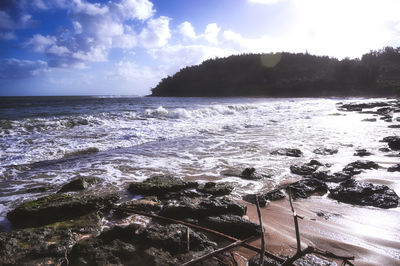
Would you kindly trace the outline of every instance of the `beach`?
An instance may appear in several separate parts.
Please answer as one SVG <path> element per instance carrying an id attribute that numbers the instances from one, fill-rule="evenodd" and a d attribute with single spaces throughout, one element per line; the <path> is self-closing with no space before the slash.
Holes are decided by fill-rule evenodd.
<path id="1" fill-rule="evenodd" d="M 244 216 L 234 222 L 254 233 L 258 220 L 255 205 L 245 200 L 256 194 L 265 199 L 267 205 L 261 208 L 266 239 L 266 250 L 276 255 L 291 256 L 296 252 L 296 240 L 292 215 L 288 199 L 288 190 L 295 189 L 294 209 L 304 219 L 298 219 L 303 248 L 311 246 L 343 256 L 355 256 L 354 265 L 397 265 L 400 259 L 399 210 L 396 196 L 400 193 L 399 171 L 394 168 L 399 164 L 397 144 L 399 113 L 398 101 L 393 99 L 328 99 L 290 98 L 274 99 L 252 98 L 165 98 L 94 97 L 50 98 L 45 99 L 14 99 L 1 109 L 1 159 L 0 202 L 1 226 L 5 243 L 33 225 L 24 223 L 24 214 L 36 221 L 30 205 L 40 205 L 35 211 L 45 211 L 48 198 L 57 203 L 58 208 L 80 208 L 69 219 L 75 220 L 84 216 L 97 225 L 89 230 L 86 225 L 79 227 L 77 239 L 71 236 L 72 245 L 66 251 L 72 260 L 79 250 L 79 239 L 90 239 L 106 243 L 102 236 L 117 225 L 132 226 L 128 221 L 134 221 L 135 226 L 148 223 L 148 218 L 134 215 L 129 218 L 115 216 L 113 211 L 90 216 L 97 210 L 117 209 L 121 206 L 136 208 L 178 219 L 192 219 L 214 226 L 222 220 L 222 225 L 237 216 Z M 172 195 L 167 195 L 153 187 L 145 191 L 142 187 L 150 178 L 159 176 L 179 183 L 173 185 Z M 67 219 L 64 212 L 56 212 L 49 221 L 39 215 L 33 228 L 42 228 Z M 350 199 L 343 196 L 349 188 L 367 184 L 374 197 L 367 196 L 365 191 Z M 279 200 L 266 197 L 271 190 L 279 190 L 282 196 Z M 238 252 L 248 259 L 256 253 L 240 248 Z M 201 236 L 192 236 L 203 239 L 199 247 L 215 248 Z M 190 210 L 191 216 L 186 218 L 183 210 Z M 60 252 L 54 257 L 62 262 Z M 255 224 L 247 224 L 245 219 L 249 219 Z M 395 139 L 382 140 L 390 135 Z"/>

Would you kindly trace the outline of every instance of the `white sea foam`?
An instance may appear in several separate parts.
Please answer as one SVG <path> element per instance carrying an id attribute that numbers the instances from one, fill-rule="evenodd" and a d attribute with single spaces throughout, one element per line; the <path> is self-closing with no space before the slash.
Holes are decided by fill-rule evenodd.
<path id="1" fill-rule="evenodd" d="M 332 116 L 328 115 L 337 112 L 335 105 L 339 100 L 329 99 L 211 99 L 170 98 L 162 99 L 143 98 L 129 99 L 121 103 L 108 102 L 106 97 L 100 105 L 81 105 L 77 113 L 71 111 L 69 105 L 59 107 L 68 114 L 60 115 L 33 115 L 0 121 L 0 180 L 7 180 L 7 186 L 22 190 L 21 184 L 25 186 L 51 183 L 54 190 L 77 175 L 89 175 L 98 177 L 110 186 L 123 188 L 126 183 L 142 180 L 152 175 L 168 173 L 180 177 L 195 178 L 201 176 L 201 180 L 216 179 L 222 182 L 235 182 L 235 193 L 254 192 L 277 185 L 281 180 L 290 176 L 288 169 L 291 164 L 307 162 L 311 159 L 317 159 L 334 165 L 334 169 L 340 169 L 354 159 L 353 153 L 356 147 L 376 151 L 383 145 L 379 141 L 382 135 L 393 135 L 396 129 L 387 128 L 387 123 L 380 120 L 374 123 L 360 122 L 369 115 L 345 112 L 345 116 Z M 221 176 L 221 171 L 229 169 L 239 169 L 244 167 L 255 167 L 257 170 L 273 176 L 261 182 L 251 182 L 236 178 L 228 179 Z M 270 155 L 272 151 L 281 148 L 300 148 L 305 156 L 298 158 Z M 11 195 L 0 189 L 0 202 L 4 202 L 8 206 L 12 200 L 37 196 L 38 194 Z M 332 147 L 340 149 L 338 156 L 322 156 L 314 154 L 312 150 L 323 147 Z M 83 152 L 95 148 L 98 152 Z M 109 98 L 111 102 L 119 98 Z"/>

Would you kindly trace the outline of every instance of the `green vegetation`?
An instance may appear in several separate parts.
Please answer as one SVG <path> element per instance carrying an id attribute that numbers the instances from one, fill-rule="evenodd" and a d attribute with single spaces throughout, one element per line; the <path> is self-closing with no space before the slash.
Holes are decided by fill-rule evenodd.
<path id="1" fill-rule="evenodd" d="M 367 54 L 363 55 L 361 59 L 347 59 L 340 60 L 324 56 L 316 56 L 308 54 L 277 53 L 263 54 L 246 54 L 207 60 L 199 65 L 183 68 L 171 77 L 164 78 L 152 91 L 152 96 L 163 96 L 186 97 L 197 96 L 208 97 L 231 96 L 255 96 L 288 97 L 339 96 L 391 96 L 400 94 L 400 48 L 387 47 L 377 51 L 372 51 Z"/>

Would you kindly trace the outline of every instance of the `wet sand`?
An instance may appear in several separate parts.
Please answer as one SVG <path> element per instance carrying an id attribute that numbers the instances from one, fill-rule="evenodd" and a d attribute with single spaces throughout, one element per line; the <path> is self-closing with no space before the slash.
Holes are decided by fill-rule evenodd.
<path id="1" fill-rule="evenodd" d="M 294 207 L 298 215 L 303 216 L 305 219 L 299 219 L 300 236 L 303 249 L 309 245 L 344 256 L 355 256 L 354 265 L 400 265 L 400 208 L 386 209 L 358 206 L 338 202 L 325 196 L 313 196 L 307 199 L 298 200 L 294 202 Z M 276 255 L 281 254 L 290 256 L 296 253 L 296 242 L 293 218 L 288 198 L 273 202 L 269 202 L 267 206 L 261 209 L 266 236 L 266 249 Z M 248 207 L 248 217 L 253 221 L 259 223 L 255 205 L 243 201 Z M 242 254 L 247 257 L 254 255 L 254 253 L 241 249 Z M 259 245 L 259 241 L 255 241 L 254 245 Z"/>

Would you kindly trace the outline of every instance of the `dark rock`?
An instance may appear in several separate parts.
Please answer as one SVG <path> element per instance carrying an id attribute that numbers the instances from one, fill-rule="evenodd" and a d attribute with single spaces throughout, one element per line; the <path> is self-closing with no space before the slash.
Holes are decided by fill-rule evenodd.
<path id="1" fill-rule="evenodd" d="M 386 115 L 392 112 L 393 111 L 392 107 L 383 107 L 376 110 L 376 112 L 377 114 L 382 115 Z"/>
<path id="2" fill-rule="evenodd" d="M 119 200 L 119 196 L 115 194 L 111 194 L 102 196 L 76 196 L 61 194 L 56 194 L 37 199 L 37 200 L 26 201 L 13 210 L 8 213 L 7 217 L 14 226 L 18 228 L 24 228 L 45 225 L 60 221 L 72 219 L 110 206 L 114 203 Z"/>
<path id="3" fill-rule="evenodd" d="M 389 148 L 385 147 L 383 148 L 379 148 L 379 151 L 384 152 L 388 152 L 391 150 Z"/>
<path id="4" fill-rule="evenodd" d="M 260 225 L 236 215 L 223 215 L 216 217 L 209 217 L 201 221 L 201 225 L 202 224 L 207 227 L 226 234 L 239 238 L 244 238 L 252 236 L 258 236 L 261 234 Z"/>
<path id="5" fill-rule="evenodd" d="M 330 196 L 338 201 L 353 204 L 369 206 L 373 206 L 381 208 L 393 208 L 397 207 L 398 203 L 398 196 L 393 190 L 388 187 L 384 185 L 374 185 L 371 183 L 365 183 L 356 181 L 352 179 L 343 182 L 336 188 L 330 190 Z"/>
<path id="6" fill-rule="evenodd" d="M 264 196 L 263 195 L 251 194 L 247 194 L 242 197 L 242 199 L 250 203 L 255 204 L 256 204 L 256 196 L 258 196 L 258 200 L 260 208 L 261 207 L 265 207 L 267 203 L 267 202 Z"/>
<path id="7" fill-rule="evenodd" d="M 129 192 L 135 195 L 163 195 L 172 192 L 178 192 L 178 191 L 190 188 L 196 188 L 199 184 L 195 182 L 187 182 L 175 177 L 169 176 L 155 176 L 147 179 L 142 182 L 135 182 L 130 184 L 128 188 Z"/>
<path id="8" fill-rule="evenodd" d="M 311 160 L 309 161 L 311 162 L 307 163 L 307 165 L 312 166 L 321 166 L 325 165 L 323 164 L 317 160 L 313 160 L 315 159 Z"/>
<path id="9" fill-rule="evenodd" d="M 92 184 L 96 182 L 96 180 L 95 178 L 91 178 L 83 177 L 80 176 L 80 177 L 75 178 L 68 183 L 62 186 L 62 188 L 56 193 L 61 193 L 75 191 L 79 191 L 84 190 L 88 188 L 90 184 Z"/>
<path id="10" fill-rule="evenodd" d="M 116 239 L 106 244 L 98 238 L 88 238 L 83 240 L 82 240 L 73 247 L 68 257 L 69 261 L 71 265 L 123 265 L 124 260 L 128 261 L 136 257 L 139 257 L 136 251 L 136 248 L 131 244 Z"/>
<path id="11" fill-rule="evenodd" d="M 362 121 L 367 122 L 375 122 L 378 120 L 375 118 L 365 118 L 367 119 L 363 119 Z"/>
<path id="12" fill-rule="evenodd" d="M 390 149 L 395 150 L 400 150 L 400 139 L 395 139 L 397 140 L 392 140 L 388 142 L 388 145 Z"/>
<path id="13" fill-rule="evenodd" d="M 346 172 L 340 172 L 332 174 L 330 174 L 326 171 L 319 171 L 314 173 L 310 176 L 305 176 L 309 178 L 311 178 L 309 177 L 320 180 L 324 182 L 341 182 L 348 179 L 352 177 L 352 173 Z"/>
<path id="14" fill-rule="evenodd" d="M 227 170 L 222 172 L 223 175 L 227 176 L 231 176 L 238 177 L 249 180 L 257 180 L 265 178 L 269 176 L 257 173 L 255 168 L 246 168 L 243 170 Z"/>
<path id="15" fill-rule="evenodd" d="M 371 169 L 378 169 L 379 167 L 380 166 L 376 163 L 372 161 L 364 160 L 358 160 L 356 161 L 351 163 L 347 165 L 343 168 L 343 171 L 346 172 L 350 173 L 353 175 L 355 175 L 361 173 L 361 170 L 359 169 L 366 169 L 364 170 Z"/>
<path id="16" fill-rule="evenodd" d="M 335 178 L 330 180 L 326 180 L 326 182 L 340 182 L 350 179 L 352 177 L 352 173 L 350 172 L 341 171 L 339 172 L 334 173 Z"/>
<path id="17" fill-rule="evenodd" d="M 400 125 L 396 124 L 398 125 L 389 125 L 388 128 L 400 128 Z"/>
<path id="18" fill-rule="evenodd" d="M 280 155 L 294 157 L 301 157 L 303 153 L 298 149 L 294 149 L 284 148 L 283 149 L 279 149 L 272 152 L 270 153 L 273 155 Z"/>
<path id="19" fill-rule="evenodd" d="M 274 189 L 264 194 L 258 195 L 258 198 L 260 207 L 262 207 L 266 206 L 267 202 L 267 200 L 272 201 L 280 200 L 281 199 L 285 198 L 285 193 L 280 189 Z M 256 194 L 248 194 L 243 197 L 243 201 L 244 200 L 253 204 L 256 204 L 256 200 L 255 198 Z"/>
<path id="20" fill-rule="evenodd" d="M 48 228 L 34 228 L 32 229 L 26 229 L 0 233 L 0 265 L 37 265 L 33 262 L 38 262 L 39 257 L 42 261 L 50 260 L 54 262 L 54 264 L 62 264 L 65 260 L 65 253 L 69 251 L 71 246 L 74 245 L 77 239 L 70 230 L 66 229 L 61 230 L 59 229 L 56 230 Z"/>
<path id="21" fill-rule="evenodd" d="M 385 102 L 376 102 L 372 103 L 354 103 L 344 104 L 340 105 L 340 108 L 349 111 L 360 111 L 363 109 L 369 109 L 379 107 L 384 107 L 389 106 L 389 104 Z"/>
<path id="22" fill-rule="evenodd" d="M 144 211 L 146 212 L 150 211 L 153 211 L 158 212 L 161 208 L 161 203 L 156 199 L 149 199 L 143 198 L 143 199 L 127 201 L 118 206 L 119 207 L 115 210 L 115 214 L 121 217 L 125 217 L 131 215 L 132 213 L 126 210 Z"/>
<path id="23" fill-rule="evenodd" d="M 384 116 L 379 119 L 382 120 L 386 122 L 392 122 L 393 121 L 392 116 L 388 115 Z"/>
<path id="24" fill-rule="evenodd" d="M 323 259 L 315 255 L 311 254 L 306 254 L 305 256 L 301 257 L 297 260 L 296 261 L 296 265 L 301 266 L 337 266 L 337 263 L 333 261 L 328 261 L 330 260 Z"/>
<path id="25" fill-rule="evenodd" d="M 94 212 L 89 214 L 78 217 L 74 219 L 66 220 L 58 222 L 48 225 L 44 226 L 47 228 L 58 229 L 68 229 L 72 231 L 73 233 L 98 235 L 99 234 L 101 230 L 101 226 L 103 225 L 102 221 L 102 217 L 96 212 Z"/>
<path id="26" fill-rule="evenodd" d="M 368 156 L 372 155 L 372 153 L 367 151 L 366 149 L 357 149 L 355 153 L 352 155 L 357 156 L 363 157 L 364 156 Z"/>
<path id="27" fill-rule="evenodd" d="M 282 264 L 268 257 L 264 256 L 264 266 L 279 266 Z M 248 265 L 249 266 L 259 266 L 260 258 L 260 254 L 254 256 L 249 260 Z"/>
<path id="28" fill-rule="evenodd" d="M 322 194 L 326 193 L 328 189 L 327 185 L 323 182 L 313 178 L 309 178 L 311 179 L 304 179 L 288 185 L 287 185 L 282 188 L 290 189 L 292 194 L 293 199 L 304 198 L 306 198 L 315 193 Z"/>
<path id="29" fill-rule="evenodd" d="M 304 175 L 312 175 L 318 168 L 318 166 L 317 165 L 313 165 L 305 164 L 301 166 L 294 165 L 290 166 L 290 169 L 293 174 Z"/>
<path id="30" fill-rule="evenodd" d="M 201 199 L 196 201 L 191 199 L 184 198 L 178 201 L 172 200 L 167 202 L 163 207 L 160 213 L 161 215 L 174 218 L 193 218 L 195 219 L 210 216 L 217 216 L 225 214 L 232 214 L 242 216 L 246 214 L 247 209 L 245 205 L 238 203 L 227 198 L 219 198 Z"/>
<path id="31" fill-rule="evenodd" d="M 163 200 L 176 199 L 185 198 L 183 197 L 190 198 L 195 198 L 204 196 L 205 195 L 195 190 L 189 189 L 185 189 L 187 190 L 183 190 L 176 192 L 171 192 L 164 194 L 159 195 L 157 196 L 158 198 Z"/>
<path id="32" fill-rule="evenodd" d="M 400 164 L 397 164 L 393 166 L 388 168 L 388 172 L 400 172 Z"/>
<path id="33" fill-rule="evenodd" d="M 228 195 L 233 191 L 233 186 L 228 184 L 219 183 L 211 182 L 207 182 L 207 183 L 198 187 L 197 190 L 201 192 L 206 194 L 210 194 L 215 196 L 219 196 Z"/>
<path id="34" fill-rule="evenodd" d="M 187 235 L 187 227 L 179 224 L 162 225 L 156 224 L 151 224 L 145 227 L 140 227 L 140 229 L 136 231 L 137 237 L 141 243 L 145 244 L 146 246 L 160 248 L 173 254 L 183 253 L 187 251 L 186 246 L 181 244 L 186 243 Z M 211 241 L 202 233 L 189 230 L 190 250 L 196 250 L 213 249 L 217 247 L 216 243 Z"/>
<path id="35" fill-rule="evenodd" d="M 332 155 L 338 153 L 338 150 L 337 149 L 323 148 L 318 148 L 320 149 L 316 149 L 313 151 L 315 154 L 324 155 Z"/>
<path id="36" fill-rule="evenodd" d="M 131 224 L 125 227 L 121 227 L 117 226 L 109 230 L 102 233 L 98 238 L 105 244 L 107 244 L 117 239 L 121 240 L 121 241 L 134 244 L 141 249 L 146 249 L 152 247 L 158 248 L 173 254 L 183 253 L 186 252 L 187 227 L 179 224 L 162 225 L 155 223 L 151 223 L 146 226 L 142 226 L 134 224 Z M 190 246 L 191 250 L 197 250 L 212 249 L 216 247 L 216 244 L 208 239 L 204 234 L 189 230 Z"/>
<path id="37" fill-rule="evenodd" d="M 275 189 L 266 193 L 264 196 L 265 199 L 270 201 L 274 201 L 279 200 L 285 198 L 285 196 L 284 192 L 280 189 Z"/>
<path id="38" fill-rule="evenodd" d="M 387 136 L 389 137 L 385 137 L 380 141 L 383 142 L 388 142 L 396 140 L 400 140 L 400 137 L 398 136 Z"/>

